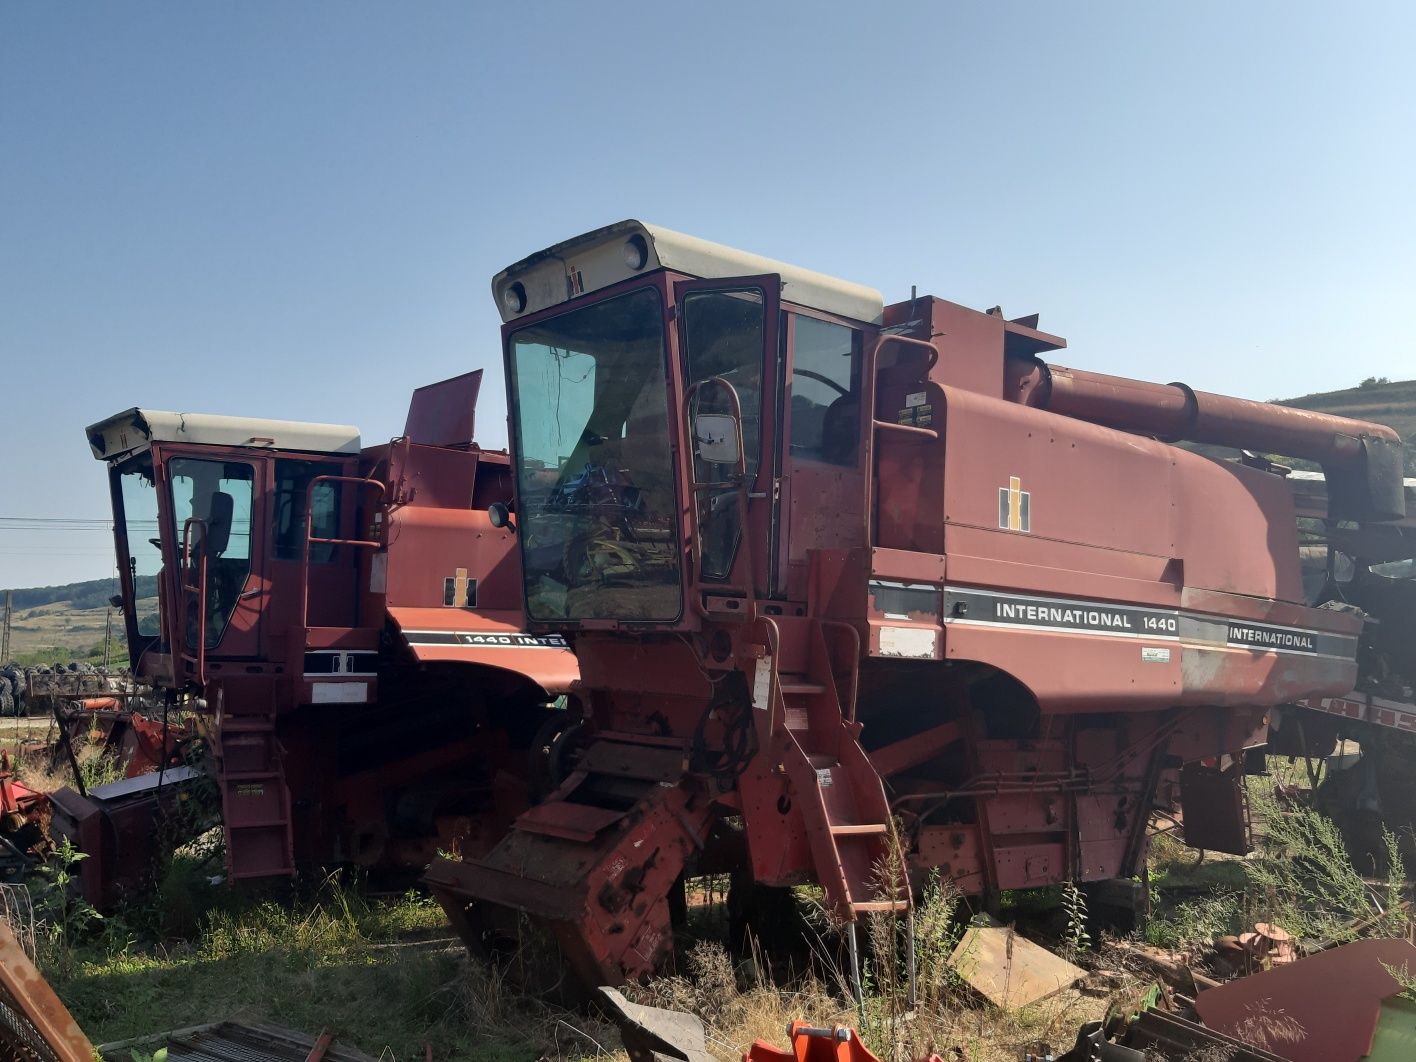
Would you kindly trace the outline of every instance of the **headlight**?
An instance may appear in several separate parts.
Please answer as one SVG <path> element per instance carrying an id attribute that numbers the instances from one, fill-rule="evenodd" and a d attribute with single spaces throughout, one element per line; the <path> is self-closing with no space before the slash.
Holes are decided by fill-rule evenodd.
<path id="1" fill-rule="evenodd" d="M 527 302 L 525 289 L 522 283 L 516 282 L 509 285 L 503 290 L 502 297 L 503 306 L 508 314 L 518 314 L 525 310 Z"/>
<path id="2" fill-rule="evenodd" d="M 624 259 L 629 268 L 636 271 L 642 269 L 647 262 L 648 256 L 647 243 L 643 235 L 634 235 L 625 241 L 623 248 Z"/>

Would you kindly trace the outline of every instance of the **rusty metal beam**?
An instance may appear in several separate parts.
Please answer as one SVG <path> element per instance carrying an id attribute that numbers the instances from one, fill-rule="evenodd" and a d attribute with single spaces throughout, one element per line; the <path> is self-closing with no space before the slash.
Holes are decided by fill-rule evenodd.
<path id="1" fill-rule="evenodd" d="M 927 762 L 964 737 L 957 721 L 950 721 L 939 726 L 874 750 L 868 753 L 869 760 L 882 777 L 889 777 Z"/>
<path id="2" fill-rule="evenodd" d="M 25 952 L 7 924 L 0 920 L 0 1054 L 9 1059 L 51 1058 L 58 1062 L 91 1062 L 97 1056 L 94 1047 L 80 1029 L 62 1002 Z"/>

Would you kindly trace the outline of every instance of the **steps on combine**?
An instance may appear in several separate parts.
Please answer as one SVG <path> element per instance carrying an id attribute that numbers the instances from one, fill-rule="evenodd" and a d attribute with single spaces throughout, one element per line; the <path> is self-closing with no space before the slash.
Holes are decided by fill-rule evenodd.
<path id="1" fill-rule="evenodd" d="M 221 794 L 228 874 L 232 880 L 291 876 L 294 872 L 290 800 L 275 731 L 275 684 L 262 683 L 263 688 L 243 684 L 239 715 L 230 713 L 235 696 L 228 697 L 221 725 L 216 728 L 214 747 L 218 768 L 218 783 Z"/>
<path id="2" fill-rule="evenodd" d="M 845 921 L 854 921 L 859 914 L 875 911 L 907 911 L 911 907 L 903 856 L 895 839 L 890 810 L 881 779 L 858 742 L 860 728 L 847 709 L 854 704 L 855 659 L 832 642 L 825 623 L 811 620 L 803 653 L 794 654 L 800 671 L 777 672 L 772 717 L 781 723 L 769 737 L 793 787 L 806 827 L 817 878 L 833 911 Z"/>

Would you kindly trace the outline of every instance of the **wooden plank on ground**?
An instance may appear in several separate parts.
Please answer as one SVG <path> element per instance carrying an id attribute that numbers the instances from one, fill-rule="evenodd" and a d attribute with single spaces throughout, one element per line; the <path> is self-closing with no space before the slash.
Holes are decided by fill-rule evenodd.
<path id="1" fill-rule="evenodd" d="M 1016 1010 L 1053 994 L 1085 978 L 1085 971 L 1019 935 L 1010 927 L 970 926 L 948 960 L 963 979 L 982 995 L 1001 1009 Z"/>

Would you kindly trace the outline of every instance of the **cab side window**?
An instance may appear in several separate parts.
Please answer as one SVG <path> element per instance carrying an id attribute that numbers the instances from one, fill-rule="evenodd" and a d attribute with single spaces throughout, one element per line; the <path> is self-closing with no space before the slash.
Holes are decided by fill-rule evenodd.
<path id="1" fill-rule="evenodd" d="M 852 465 L 856 462 L 859 433 L 860 387 L 859 333 L 842 325 L 797 315 L 795 319 L 792 361 L 790 450 L 793 458 L 820 461 L 840 465 Z"/>
<path id="2" fill-rule="evenodd" d="M 307 507 L 310 483 L 318 476 L 338 474 L 338 466 L 322 463 L 283 459 L 276 462 L 276 483 L 274 513 L 274 556 L 281 560 L 302 560 L 304 555 Z M 340 484 L 326 480 L 315 484 L 310 508 L 312 538 L 339 538 Z M 313 543 L 310 548 L 310 561 L 317 564 L 332 563 L 336 558 L 336 546 L 326 543 Z"/>

